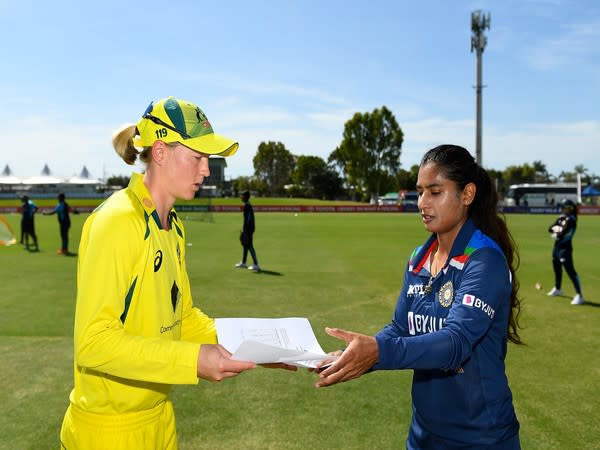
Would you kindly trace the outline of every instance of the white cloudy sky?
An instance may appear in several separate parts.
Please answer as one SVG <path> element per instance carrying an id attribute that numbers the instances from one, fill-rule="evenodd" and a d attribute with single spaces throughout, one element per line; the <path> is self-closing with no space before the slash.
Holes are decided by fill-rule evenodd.
<path id="1" fill-rule="evenodd" d="M 204 2 L 191 0 L 147 1 L 82 1 L 0 0 L 0 34 L 3 56 L 0 85 L 4 107 L 0 108 L 0 171 L 7 163 L 17 177 L 38 175 L 46 162 L 57 176 L 69 176 L 80 172 L 84 164 L 96 178 L 131 172 L 109 145 L 112 131 L 124 122 L 137 122 L 149 102 L 171 95 L 199 104 L 217 131 L 240 141 L 240 151 L 228 161 L 227 177 L 253 174 L 252 159 L 261 141 L 280 141 L 295 155 L 317 155 L 326 159 L 342 139 L 343 125 L 356 112 L 367 112 L 384 105 L 392 111 L 405 134 L 400 164 L 405 168 L 417 163 L 425 150 L 440 143 L 457 143 L 475 152 L 475 106 L 476 56 L 470 50 L 470 12 L 480 9 L 492 15 L 483 62 L 483 165 L 494 170 L 541 159 L 553 175 L 583 164 L 590 173 L 600 174 L 600 2 L 594 0 L 419 1 L 379 0 L 360 2 L 355 0 L 251 1 Z"/>

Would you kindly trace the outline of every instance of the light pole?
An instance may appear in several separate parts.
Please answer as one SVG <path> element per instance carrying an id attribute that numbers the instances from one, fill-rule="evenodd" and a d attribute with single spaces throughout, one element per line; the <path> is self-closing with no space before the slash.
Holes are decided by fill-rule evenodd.
<path id="1" fill-rule="evenodd" d="M 476 95 L 476 160 L 479 165 L 482 165 L 482 88 L 485 86 L 482 86 L 482 54 L 487 43 L 487 38 L 484 34 L 484 30 L 490 28 L 490 15 L 488 11 L 487 15 L 478 10 L 471 13 L 471 28 L 472 32 L 471 45 L 471 53 L 475 48 L 477 57 L 477 74 Z"/>

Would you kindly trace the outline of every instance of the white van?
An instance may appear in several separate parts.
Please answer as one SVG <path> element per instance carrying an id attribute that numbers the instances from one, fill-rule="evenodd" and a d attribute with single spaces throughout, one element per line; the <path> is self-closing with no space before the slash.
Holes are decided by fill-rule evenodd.
<path id="1" fill-rule="evenodd" d="M 401 194 L 400 199 L 400 204 L 405 205 L 414 205 L 416 206 L 418 202 L 418 192 L 416 191 L 406 191 Z"/>

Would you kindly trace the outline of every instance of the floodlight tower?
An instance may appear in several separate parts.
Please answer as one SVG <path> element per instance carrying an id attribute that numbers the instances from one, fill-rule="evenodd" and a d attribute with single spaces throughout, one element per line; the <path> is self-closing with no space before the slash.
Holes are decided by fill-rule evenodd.
<path id="1" fill-rule="evenodd" d="M 487 38 L 484 34 L 484 30 L 490 28 L 490 13 L 485 14 L 478 10 L 471 13 L 471 28 L 472 32 L 471 45 L 471 53 L 475 48 L 477 57 L 477 75 L 476 96 L 476 160 L 479 165 L 482 165 L 482 87 L 482 73 L 482 55 L 487 42 Z"/>

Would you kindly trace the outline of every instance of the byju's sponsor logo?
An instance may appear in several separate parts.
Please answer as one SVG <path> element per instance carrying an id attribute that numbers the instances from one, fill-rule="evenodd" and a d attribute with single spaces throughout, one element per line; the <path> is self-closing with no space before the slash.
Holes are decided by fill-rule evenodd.
<path id="1" fill-rule="evenodd" d="M 439 330 L 443 327 L 445 322 L 445 318 L 443 318 L 427 315 L 420 314 L 416 314 L 412 311 L 407 314 L 408 324 L 408 330 L 410 335 L 424 334 L 434 332 Z"/>
<path id="2" fill-rule="evenodd" d="M 469 294 L 465 294 L 463 298 L 463 299 L 462 303 L 469 306 L 473 306 L 473 305 L 475 298 L 474 296 Z"/>
<path id="3" fill-rule="evenodd" d="M 495 311 L 490 305 L 486 303 L 482 300 L 470 294 L 465 294 L 463 297 L 462 304 L 478 309 L 482 310 L 484 312 L 492 319 L 495 315 Z"/>

